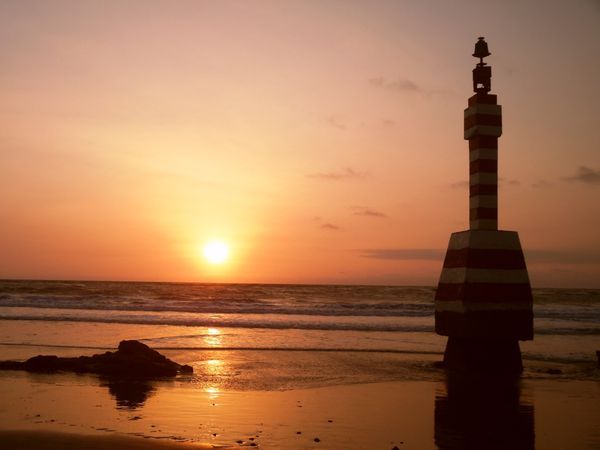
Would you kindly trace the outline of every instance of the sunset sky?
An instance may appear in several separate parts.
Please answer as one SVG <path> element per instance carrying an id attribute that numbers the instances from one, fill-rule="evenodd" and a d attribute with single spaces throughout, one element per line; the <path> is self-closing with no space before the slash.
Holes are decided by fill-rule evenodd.
<path id="1" fill-rule="evenodd" d="M 301 283 L 436 284 L 450 233 L 468 228 L 468 144 L 463 139 L 463 110 L 472 91 L 473 46 L 478 36 L 485 36 L 491 52 L 492 88 L 503 108 L 504 133 L 499 142 L 499 228 L 519 232 L 534 287 L 600 287 L 600 4 L 596 1 L 365 1 L 344 0 L 284 1 L 55 1 L 3 0 L 0 4 L 0 278 L 84 279 Z M 202 255 L 204 244 L 214 238 L 229 244 L 229 260 L 210 265 Z"/>

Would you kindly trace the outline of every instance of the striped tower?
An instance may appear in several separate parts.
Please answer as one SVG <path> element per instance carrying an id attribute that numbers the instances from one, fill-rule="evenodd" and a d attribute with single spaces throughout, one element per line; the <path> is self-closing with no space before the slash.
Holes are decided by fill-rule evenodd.
<path id="1" fill-rule="evenodd" d="M 484 370 L 488 369 L 498 372 L 519 373 L 523 370 L 518 340 L 533 340 L 532 295 L 526 266 L 517 231 L 498 231 L 498 140 L 502 132 L 501 106 L 497 104 L 497 96 L 489 93 L 491 86 L 491 69 L 482 59 L 490 54 L 483 38 L 479 38 L 473 56 L 481 59 L 473 71 L 474 94 L 468 101 L 468 106 L 464 113 L 464 138 L 469 141 L 470 180 L 469 189 L 470 230 L 452 233 L 435 298 L 435 325 L 437 333 L 449 337 L 444 357 L 446 367 L 450 369 Z"/>

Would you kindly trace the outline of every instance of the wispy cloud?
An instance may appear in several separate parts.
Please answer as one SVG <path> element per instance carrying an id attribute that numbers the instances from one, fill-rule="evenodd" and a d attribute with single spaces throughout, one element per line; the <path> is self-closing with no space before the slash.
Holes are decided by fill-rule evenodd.
<path id="1" fill-rule="evenodd" d="M 319 229 L 321 229 L 331 231 L 339 231 L 343 228 L 333 223 L 325 221 L 322 217 L 318 216 L 314 216 L 313 219 Z"/>
<path id="2" fill-rule="evenodd" d="M 353 215 L 369 217 L 378 218 L 385 218 L 389 217 L 384 213 L 364 206 L 356 206 L 352 207 L 353 211 Z"/>
<path id="3" fill-rule="evenodd" d="M 600 170 L 596 170 L 585 166 L 580 166 L 576 174 L 572 176 L 565 177 L 566 180 L 572 182 L 579 182 L 590 185 L 600 185 Z"/>
<path id="4" fill-rule="evenodd" d="M 533 264 L 562 264 L 566 265 L 575 264 L 600 264 L 600 249 L 549 250 L 545 249 L 524 249 L 527 262 Z M 428 260 L 443 261 L 445 254 L 445 250 L 441 249 L 423 248 L 410 248 L 406 249 L 392 248 L 382 248 L 378 249 L 362 249 L 358 251 L 362 257 L 386 260 Z"/>
<path id="5" fill-rule="evenodd" d="M 498 180 L 499 184 L 503 185 L 518 186 L 521 184 L 519 180 L 514 179 L 510 179 L 503 177 L 499 177 Z"/>
<path id="6" fill-rule="evenodd" d="M 525 249 L 524 251 L 527 261 L 531 263 L 545 263 L 568 264 L 600 264 L 600 249 L 595 251 L 592 249 L 556 250 L 532 249 Z"/>
<path id="7" fill-rule="evenodd" d="M 344 120 L 339 116 L 334 114 L 327 117 L 326 122 L 329 125 L 337 129 L 342 131 L 347 130 L 348 126 Z"/>
<path id="8" fill-rule="evenodd" d="M 503 177 L 499 177 L 497 182 L 501 185 L 518 186 L 521 184 L 519 180 L 513 179 L 508 179 Z M 469 186 L 469 180 L 461 180 L 450 184 L 449 187 L 456 189 L 467 189 Z"/>
<path id="9" fill-rule="evenodd" d="M 320 225 L 321 230 L 322 229 L 334 231 L 340 231 L 342 228 L 334 224 L 330 223 L 324 223 Z"/>
<path id="10" fill-rule="evenodd" d="M 465 189 L 469 187 L 469 181 L 467 180 L 462 180 L 450 184 L 450 187 L 454 189 Z"/>
<path id="11" fill-rule="evenodd" d="M 327 180 L 336 181 L 352 179 L 361 179 L 365 178 L 369 175 L 367 172 L 357 171 L 353 169 L 348 167 L 341 170 L 342 171 L 326 172 L 322 172 L 318 173 L 308 174 L 307 177 L 320 180 Z"/>
<path id="12" fill-rule="evenodd" d="M 408 249 L 386 248 L 388 249 L 367 249 L 359 250 L 362 257 L 378 259 L 391 260 L 442 260 L 445 253 L 442 249 L 418 248 Z"/>
<path id="13" fill-rule="evenodd" d="M 403 78 L 399 78 L 394 80 L 389 80 L 381 76 L 368 79 L 369 84 L 374 87 L 379 88 L 385 89 L 398 92 L 406 92 L 421 93 L 425 91 L 413 81 L 408 79 Z"/>
<path id="14" fill-rule="evenodd" d="M 553 186 L 553 183 L 549 182 L 545 180 L 541 179 L 531 184 L 532 187 L 535 188 L 541 189 L 551 187 Z"/>

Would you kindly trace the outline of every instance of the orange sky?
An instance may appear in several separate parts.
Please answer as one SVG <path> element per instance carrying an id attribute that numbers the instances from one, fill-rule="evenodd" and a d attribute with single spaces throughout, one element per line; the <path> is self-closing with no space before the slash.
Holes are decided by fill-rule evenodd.
<path id="1" fill-rule="evenodd" d="M 600 287 L 600 100 L 600 8 L 595 1 L 460 2 L 388 1 L 48 1 L 8 0 L 0 3 L 0 255 L 0 278 L 31 278 L 318 283 L 436 284 L 450 233 L 468 228 L 468 147 L 462 136 L 462 114 L 471 91 L 472 48 L 478 36 L 485 35 L 491 49 L 492 89 L 503 106 L 504 133 L 500 141 L 499 228 L 519 231 L 534 286 Z M 228 241 L 232 258 L 225 265 L 210 267 L 202 260 L 201 246 L 211 237 Z"/>

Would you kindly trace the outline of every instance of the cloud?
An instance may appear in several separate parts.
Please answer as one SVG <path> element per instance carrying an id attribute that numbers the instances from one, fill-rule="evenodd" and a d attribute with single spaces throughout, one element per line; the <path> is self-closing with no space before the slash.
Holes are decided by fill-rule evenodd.
<path id="1" fill-rule="evenodd" d="M 530 249 L 524 248 L 527 264 L 544 264 L 579 265 L 600 264 L 600 249 L 549 250 L 547 249 Z M 445 256 L 445 250 L 428 248 L 410 248 L 406 249 L 392 248 L 385 248 L 381 249 L 364 249 L 358 250 L 362 257 L 369 258 L 387 260 L 426 260 L 443 261 Z"/>
<path id="2" fill-rule="evenodd" d="M 502 185 L 518 186 L 521 184 L 519 180 L 513 179 L 508 179 L 503 177 L 499 177 L 498 179 L 498 183 Z M 450 187 L 456 189 L 464 189 L 468 188 L 470 184 L 468 180 L 461 180 L 450 184 Z"/>
<path id="3" fill-rule="evenodd" d="M 379 76 L 368 79 L 369 84 L 374 87 L 379 88 L 390 90 L 398 92 L 408 92 L 421 93 L 425 91 L 421 87 L 411 80 L 402 78 L 399 78 L 395 80 L 389 80 L 383 77 Z"/>
<path id="4" fill-rule="evenodd" d="M 595 251 L 593 250 L 554 250 L 532 249 L 524 249 L 524 251 L 527 261 L 533 263 L 544 263 L 573 264 L 600 264 L 600 249 Z"/>
<path id="5" fill-rule="evenodd" d="M 343 228 L 339 226 L 330 222 L 325 222 L 322 217 L 318 216 L 313 217 L 314 221 L 320 229 L 332 231 L 339 231 Z"/>
<path id="6" fill-rule="evenodd" d="M 372 209 L 367 207 L 361 206 L 356 206 L 351 208 L 354 210 L 353 214 L 359 216 L 371 217 L 376 218 L 386 218 L 388 217 L 385 213 L 378 211 Z"/>
<path id="7" fill-rule="evenodd" d="M 565 177 L 566 180 L 572 182 L 579 182 L 590 185 L 600 185 L 600 170 L 596 170 L 585 166 L 579 166 L 577 173 L 573 176 Z"/>
<path id="8" fill-rule="evenodd" d="M 342 230 L 341 229 L 341 227 L 331 223 L 324 223 L 320 225 L 321 230 L 322 229 L 336 231 Z"/>
<path id="9" fill-rule="evenodd" d="M 397 249 L 390 248 L 386 249 L 367 249 L 359 250 L 362 257 L 389 260 L 437 260 L 442 261 L 445 254 L 444 250 L 427 248 L 405 249 Z"/>
<path id="10" fill-rule="evenodd" d="M 336 115 L 330 115 L 326 120 L 327 124 L 339 130 L 345 130 L 349 127 L 347 125 L 343 120 L 343 119 Z"/>
<path id="11" fill-rule="evenodd" d="M 397 125 L 397 121 L 391 119 L 385 118 L 380 120 L 382 121 L 380 122 L 383 127 L 394 127 Z"/>
<path id="12" fill-rule="evenodd" d="M 460 189 L 464 189 L 469 187 L 469 181 L 465 180 L 461 180 L 450 184 L 450 187 L 455 189 L 460 188 Z"/>
<path id="13" fill-rule="evenodd" d="M 362 179 L 368 176 L 368 172 L 363 172 L 357 171 L 351 168 L 346 168 L 342 170 L 335 172 L 318 173 L 308 174 L 307 177 L 315 179 L 337 181 L 351 179 Z"/>
<path id="14" fill-rule="evenodd" d="M 545 180 L 541 179 L 531 184 L 532 187 L 535 188 L 546 188 L 554 186 L 552 185 L 554 184 Z"/>
<path id="15" fill-rule="evenodd" d="M 503 177 L 499 177 L 498 180 L 499 184 L 505 185 L 518 186 L 521 184 L 520 181 L 519 181 L 515 179 L 510 179 Z"/>

